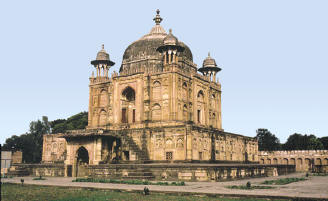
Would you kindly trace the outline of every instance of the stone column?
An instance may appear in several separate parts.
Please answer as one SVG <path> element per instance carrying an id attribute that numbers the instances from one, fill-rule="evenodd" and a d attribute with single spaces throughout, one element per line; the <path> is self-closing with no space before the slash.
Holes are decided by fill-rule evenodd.
<path id="1" fill-rule="evenodd" d="M 166 65 L 167 61 L 167 52 L 164 52 L 164 63 L 163 61 L 164 65 Z"/>
<path id="2" fill-rule="evenodd" d="M 94 156 L 93 163 L 94 165 L 98 165 L 101 160 L 101 153 L 102 145 L 102 141 L 101 137 L 99 137 L 95 139 L 94 142 Z"/>

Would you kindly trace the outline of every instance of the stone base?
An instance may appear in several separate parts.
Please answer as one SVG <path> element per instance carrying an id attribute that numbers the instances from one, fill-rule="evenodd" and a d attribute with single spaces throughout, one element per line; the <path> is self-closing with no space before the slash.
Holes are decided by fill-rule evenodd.
<path id="1" fill-rule="evenodd" d="M 99 165 L 92 165 L 88 166 L 89 173 L 85 176 L 119 179 L 136 179 L 159 180 L 165 180 L 174 181 L 178 180 L 185 181 L 221 181 L 238 179 L 250 177 L 276 176 L 295 172 L 295 166 L 291 165 L 270 165 L 248 164 L 199 164 L 191 163 L 189 164 L 186 163 L 182 164 L 121 164 Z"/>
<path id="2" fill-rule="evenodd" d="M 8 175 L 17 176 L 30 176 L 28 175 L 37 176 L 64 176 L 65 171 L 65 167 L 63 163 L 61 164 L 13 164 L 8 173 Z"/>
<path id="3" fill-rule="evenodd" d="M 251 164 L 207 164 L 185 163 L 174 163 L 170 164 L 166 163 L 155 163 L 153 164 L 114 164 L 92 165 L 86 166 L 83 170 L 84 175 L 78 174 L 80 176 L 119 179 L 125 179 L 129 180 L 134 179 L 138 179 L 172 181 L 222 181 L 246 178 L 249 177 L 255 177 L 276 176 L 295 172 L 295 165 L 273 165 Z M 72 176 L 72 168 L 69 168 L 63 164 L 16 164 L 13 168 L 23 170 L 34 176 Z"/>

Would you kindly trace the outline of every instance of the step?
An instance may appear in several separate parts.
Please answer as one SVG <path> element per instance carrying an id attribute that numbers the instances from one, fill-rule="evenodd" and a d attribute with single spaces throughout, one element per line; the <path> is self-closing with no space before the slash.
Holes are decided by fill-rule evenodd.
<path id="1" fill-rule="evenodd" d="M 128 180 L 135 179 L 139 179 L 137 180 L 146 179 L 153 179 L 156 177 L 154 176 L 122 176 L 124 177 L 120 177 L 124 179 L 130 179 Z"/>

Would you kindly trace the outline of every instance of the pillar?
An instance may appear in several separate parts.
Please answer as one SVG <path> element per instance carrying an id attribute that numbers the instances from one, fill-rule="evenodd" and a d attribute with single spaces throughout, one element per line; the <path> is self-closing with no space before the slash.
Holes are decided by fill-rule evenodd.
<path id="1" fill-rule="evenodd" d="M 167 62 L 167 52 L 164 52 L 164 66 Z"/>

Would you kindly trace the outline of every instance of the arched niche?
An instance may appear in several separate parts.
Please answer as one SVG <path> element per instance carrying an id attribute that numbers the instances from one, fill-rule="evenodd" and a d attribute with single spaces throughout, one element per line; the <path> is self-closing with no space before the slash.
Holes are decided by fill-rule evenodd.
<path id="1" fill-rule="evenodd" d="M 104 110 L 102 110 L 99 115 L 99 125 L 103 126 L 106 125 L 107 119 L 107 112 Z"/>
<path id="2" fill-rule="evenodd" d="M 136 108 L 135 103 L 136 95 L 135 91 L 132 87 L 128 86 L 122 90 L 121 97 L 121 123 L 134 123 L 136 120 Z"/>
<path id="3" fill-rule="evenodd" d="M 162 113 L 161 108 L 161 106 L 157 103 L 153 105 L 151 115 L 152 113 L 152 120 L 156 121 L 157 120 L 161 120 Z"/>
<path id="4" fill-rule="evenodd" d="M 104 107 L 108 105 L 108 96 L 107 91 L 103 90 L 102 90 L 100 94 L 100 98 L 99 105 L 100 107 Z"/>
<path id="5" fill-rule="evenodd" d="M 89 164 L 89 154 L 87 150 L 84 146 L 83 146 L 79 147 L 79 148 L 76 153 L 77 161 L 78 164 Z"/>
<path id="6" fill-rule="evenodd" d="M 129 86 L 125 88 L 122 92 L 122 100 L 123 100 L 127 102 L 131 102 L 135 101 L 135 90 L 131 87 Z"/>
<path id="7" fill-rule="evenodd" d="M 153 84 L 153 99 L 161 99 L 162 96 L 161 91 L 161 83 L 159 81 L 155 81 Z"/>
<path id="8" fill-rule="evenodd" d="M 188 98 L 188 90 L 187 83 L 185 82 L 183 82 L 182 87 L 182 94 L 181 92 L 182 98 L 183 100 L 187 100 Z"/>

